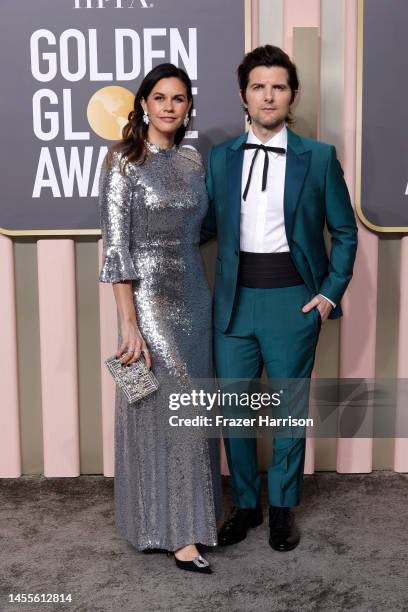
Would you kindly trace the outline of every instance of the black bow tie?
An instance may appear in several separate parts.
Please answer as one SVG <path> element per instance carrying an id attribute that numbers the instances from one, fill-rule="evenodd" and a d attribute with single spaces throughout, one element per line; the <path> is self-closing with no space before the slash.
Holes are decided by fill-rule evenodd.
<path id="1" fill-rule="evenodd" d="M 252 176 L 253 169 L 256 158 L 260 150 L 263 150 L 265 154 L 262 181 L 262 191 L 265 191 L 267 183 L 267 177 L 269 165 L 269 159 L 268 152 L 274 152 L 280 154 L 285 154 L 286 152 L 285 148 L 267 146 L 260 144 L 243 143 L 242 148 L 245 149 L 257 149 L 253 156 L 251 164 L 248 178 L 246 186 L 243 195 L 243 200 L 245 201 L 248 193 Z"/>

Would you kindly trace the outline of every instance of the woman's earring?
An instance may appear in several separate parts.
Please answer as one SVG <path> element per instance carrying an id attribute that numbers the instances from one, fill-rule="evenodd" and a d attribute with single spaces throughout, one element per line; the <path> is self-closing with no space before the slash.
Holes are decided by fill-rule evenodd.
<path id="1" fill-rule="evenodd" d="M 144 111 L 143 118 L 143 122 L 147 125 L 149 125 L 150 121 L 150 119 L 147 113 L 145 112 Z"/>
<path id="2" fill-rule="evenodd" d="M 190 119 L 189 115 L 186 115 L 183 121 L 183 124 L 186 129 L 190 121 Z"/>

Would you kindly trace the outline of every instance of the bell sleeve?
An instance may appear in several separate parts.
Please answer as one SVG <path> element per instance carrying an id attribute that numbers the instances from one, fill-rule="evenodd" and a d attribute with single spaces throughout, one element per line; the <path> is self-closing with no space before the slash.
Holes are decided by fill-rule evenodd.
<path id="1" fill-rule="evenodd" d="M 99 184 L 99 209 L 101 230 L 103 242 L 103 261 L 99 277 L 99 282 L 113 283 L 122 282 L 128 280 L 134 280 L 138 278 L 131 256 L 129 248 L 130 240 L 130 209 L 132 198 L 131 178 L 120 173 L 120 156 L 119 152 L 114 152 L 111 166 L 107 168 L 105 162 L 102 166 Z"/>

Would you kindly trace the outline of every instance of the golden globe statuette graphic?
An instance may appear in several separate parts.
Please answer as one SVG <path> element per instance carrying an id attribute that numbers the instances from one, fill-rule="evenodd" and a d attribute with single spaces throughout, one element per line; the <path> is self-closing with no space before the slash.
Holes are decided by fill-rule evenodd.
<path id="1" fill-rule="evenodd" d="M 95 92 L 89 101 L 87 109 L 87 119 L 92 130 L 99 136 L 107 140 L 120 140 L 122 136 L 122 129 L 128 122 L 128 115 L 133 108 L 135 95 L 126 88 L 119 86 L 107 86 Z"/>

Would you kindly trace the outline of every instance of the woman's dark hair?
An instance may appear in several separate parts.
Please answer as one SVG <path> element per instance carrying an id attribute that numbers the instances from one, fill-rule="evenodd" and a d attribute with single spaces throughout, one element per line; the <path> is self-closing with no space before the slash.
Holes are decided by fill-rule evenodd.
<path id="1" fill-rule="evenodd" d="M 192 85 L 189 77 L 185 71 L 170 63 L 163 63 L 152 69 L 144 78 L 136 94 L 134 102 L 134 107 L 128 116 L 128 122 L 122 130 L 122 140 L 110 147 L 106 161 L 108 168 L 112 162 L 112 154 L 114 151 L 121 153 L 121 172 L 124 173 L 128 162 L 134 162 L 141 165 L 146 160 L 146 152 L 145 141 L 147 134 L 148 127 L 143 120 L 143 110 L 141 104 L 142 99 L 146 100 L 155 86 L 161 79 L 174 77 L 179 79 L 185 85 L 188 101 L 192 103 L 188 116 L 191 118 L 193 107 Z M 187 128 L 182 124 L 178 129 L 175 136 L 175 144 L 179 144 L 184 138 Z"/>
<path id="2" fill-rule="evenodd" d="M 288 74 L 288 81 L 292 94 L 290 104 L 294 102 L 295 94 L 299 87 L 299 83 L 296 66 L 285 52 L 278 47 L 270 45 L 258 47 L 245 55 L 243 60 L 237 70 L 239 86 L 243 100 L 246 102 L 246 90 L 248 85 L 250 72 L 255 68 L 261 66 L 271 67 L 276 66 L 281 67 L 286 69 Z M 294 121 L 289 112 L 289 116 L 285 119 L 289 123 L 293 123 Z M 251 119 L 246 108 L 243 108 L 247 114 L 248 120 L 251 123 Z"/>

